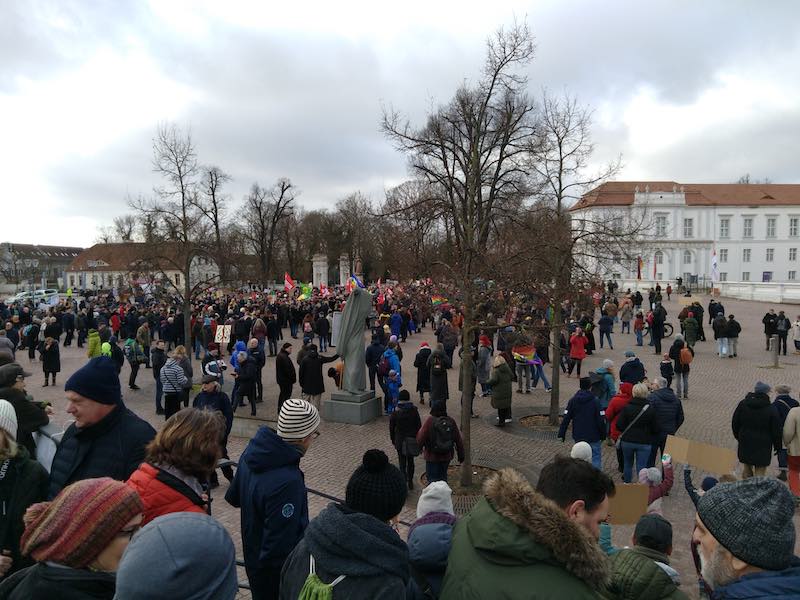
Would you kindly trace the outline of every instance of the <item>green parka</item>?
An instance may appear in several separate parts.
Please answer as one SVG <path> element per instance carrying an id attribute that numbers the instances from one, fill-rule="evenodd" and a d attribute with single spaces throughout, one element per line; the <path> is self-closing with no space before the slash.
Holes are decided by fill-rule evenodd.
<path id="1" fill-rule="evenodd" d="M 637 546 L 636 547 L 623 549 L 611 557 L 612 571 L 612 582 L 607 593 L 603 595 L 604 598 L 618 600 L 637 600 L 645 598 L 649 600 L 688 600 L 688 596 L 680 590 L 673 580 L 657 562 L 661 562 L 668 567 L 669 561 L 667 556 L 650 549 Z"/>
<path id="2" fill-rule="evenodd" d="M 487 383 L 491 386 L 491 404 L 494 409 L 507 409 L 511 407 L 512 399 L 512 383 L 514 376 L 510 368 L 504 359 L 501 365 L 492 368 L 491 375 Z"/>
<path id="3" fill-rule="evenodd" d="M 522 475 L 512 469 L 504 469 L 488 479 L 484 485 L 484 496 L 467 516 L 456 525 L 440 600 L 473 600 L 495 598 L 506 600 L 567 599 L 571 600 L 596 599 L 609 581 L 609 560 L 588 532 L 569 518 L 557 505 L 534 490 Z"/>
<path id="4" fill-rule="evenodd" d="M 95 329 L 89 329 L 87 339 L 87 354 L 88 358 L 93 358 L 101 355 L 101 340 L 98 331 Z"/>
<path id="5" fill-rule="evenodd" d="M 684 336 L 687 343 L 692 346 L 696 343 L 699 331 L 699 325 L 697 321 L 694 317 L 688 317 L 683 321 L 684 331 Z"/>

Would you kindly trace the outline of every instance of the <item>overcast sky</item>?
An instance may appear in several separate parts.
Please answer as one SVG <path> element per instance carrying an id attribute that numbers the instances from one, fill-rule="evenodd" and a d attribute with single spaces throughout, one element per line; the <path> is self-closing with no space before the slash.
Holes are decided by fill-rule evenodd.
<path id="1" fill-rule="evenodd" d="M 401 3 L 344 0 L 299 3 L 226 0 L 76 1 L 3 0 L 0 4 L 0 158 L 3 241 L 90 246 L 98 227 L 127 212 L 126 195 L 152 194 L 152 137 L 159 122 L 170 121 L 192 130 L 201 163 L 218 165 L 234 177 L 228 191 L 238 204 L 254 180 L 266 186 L 279 177 L 290 177 L 301 191 L 300 201 L 307 208 L 331 207 L 340 196 L 359 190 L 376 200 L 407 176 L 405 161 L 378 131 L 382 104 L 394 105 L 420 124 L 430 106 L 448 100 L 460 82 L 476 78 L 482 65 L 487 34 L 516 18 L 527 20 L 536 38 L 537 54 L 528 71 L 532 93 L 544 86 L 556 92 L 565 90 L 593 109 L 597 165 L 621 154 L 625 166 L 618 179 L 729 182 L 746 173 L 778 183 L 800 183 L 800 3 L 793 1 L 569 1 L 408 1 Z"/>

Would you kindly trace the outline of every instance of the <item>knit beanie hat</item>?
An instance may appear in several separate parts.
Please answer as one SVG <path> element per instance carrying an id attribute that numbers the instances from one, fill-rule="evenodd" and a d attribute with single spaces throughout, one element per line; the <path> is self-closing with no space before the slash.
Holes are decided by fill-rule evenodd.
<path id="1" fill-rule="evenodd" d="M 38 562 L 51 561 L 76 569 L 85 568 L 104 550 L 131 519 L 143 513 L 143 504 L 137 493 L 123 482 L 105 477 L 78 481 L 66 487 L 51 501 L 32 505 L 24 515 L 25 529 L 20 544 L 22 554 L 31 557 Z"/>
<path id="2" fill-rule="evenodd" d="M 345 500 L 348 507 L 355 511 L 371 515 L 384 522 L 388 522 L 392 518 L 401 512 L 407 496 L 407 484 L 404 476 L 398 468 L 389 462 L 387 455 L 382 451 L 377 449 L 367 450 L 363 457 L 362 464 L 354 472 L 347 485 Z"/>
<path id="3" fill-rule="evenodd" d="M 654 467 L 640 469 L 639 475 L 639 482 L 642 484 L 646 484 L 652 486 L 659 485 L 662 481 L 662 476 L 661 472 L 658 468 Z"/>
<path id="4" fill-rule="evenodd" d="M 587 442 L 583 441 L 579 441 L 573 445 L 570 454 L 571 458 L 583 460 L 591 463 L 592 457 L 592 448 Z"/>
<path id="5" fill-rule="evenodd" d="M 723 547 L 739 559 L 757 568 L 775 571 L 786 569 L 792 560 L 796 534 L 792 520 L 795 509 L 791 493 L 782 483 L 774 479 L 762 477 L 753 477 L 741 481 L 716 485 L 701 497 L 697 506 L 698 516 L 706 528 Z"/>
<path id="6" fill-rule="evenodd" d="M 227 530 L 209 515 L 199 513 L 179 512 L 157 517 L 135 535 L 125 551 L 116 578 L 116 600 L 173 600 L 177 598 L 188 600 L 234 600 L 238 590 L 234 545 Z"/>
<path id="7" fill-rule="evenodd" d="M 762 393 L 767 394 L 771 391 L 771 387 L 767 384 L 760 381 L 755 384 L 754 391 L 756 393 Z"/>
<path id="8" fill-rule="evenodd" d="M 73 391 L 84 397 L 99 403 L 109 405 L 118 404 L 122 402 L 120 383 L 115 364 L 111 358 L 104 356 L 92 358 L 87 364 L 70 376 L 65 385 L 65 391 Z"/>
<path id="9" fill-rule="evenodd" d="M 18 427 L 18 422 L 15 409 L 11 403 L 6 400 L 0 400 L 0 429 L 4 430 L 13 440 L 16 440 Z"/>
<path id="10" fill-rule="evenodd" d="M 591 379 L 588 377 L 581 377 L 579 381 L 579 385 L 581 390 L 587 390 L 591 389 Z"/>
<path id="11" fill-rule="evenodd" d="M 711 488 L 715 487 L 718 483 L 718 479 L 711 476 L 706 476 L 702 481 L 701 485 L 701 489 L 705 492 L 709 491 Z"/>
<path id="12" fill-rule="evenodd" d="M 320 417 L 316 408 L 310 403 L 305 400 L 299 399 L 287 399 L 281 407 L 278 419 L 278 435 L 285 440 L 301 440 L 310 435 L 320 426 Z"/>
<path id="13" fill-rule="evenodd" d="M 417 518 L 421 518 L 432 512 L 443 512 L 455 515 L 452 499 L 452 490 L 446 482 L 442 481 L 436 481 L 429 484 L 422 492 L 418 501 L 417 508 Z"/>

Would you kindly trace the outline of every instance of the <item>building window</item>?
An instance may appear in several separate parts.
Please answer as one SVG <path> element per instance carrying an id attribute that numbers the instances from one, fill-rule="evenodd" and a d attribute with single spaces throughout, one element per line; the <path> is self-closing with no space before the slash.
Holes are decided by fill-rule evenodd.
<path id="1" fill-rule="evenodd" d="M 175 275 L 175 284 L 177 286 L 175 287 L 180 286 L 180 275 L 181 274 L 177 273 Z"/>
<path id="2" fill-rule="evenodd" d="M 766 237 L 770 238 L 774 238 L 776 234 L 776 218 L 772 217 L 767 219 L 767 228 Z"/>
<path id="3" fill-rule="evenodd" d="M 800 225 L 800 218 L 796 217 L 791 217 L 790 222 L 789 233 L 790 237 L 798 237 L 798 229 Z"/>
<path id="4" fill-rule="evenodd" d="M 746 247 L 743 251 L 742 258 L 742 262 L 750 262 L 751 254 L 751 249 L 747 248 Z"/>
<path id="5" fill-rule="evenodd" d="M 658 266 L 663 264 L 663 252 L 659 251 L 658 250 L 655 254 L 655 262 Z"/>
<path id="6" fill-rule="evenodd" d="M 741 276 L 742 281 L 750 281 L 750 273 L 748 272 L 742 272 L 742 278 Z"/>
<path id="7" fill-rule="evenodd" d="M 773 272 L 762 272 L 762 282 L 771 282 L 773 278 Z"/>
<path id="8" fill-rule="evenodd" d="M 792 270 L 793 271 L 788 271 L 788 274 L 787 279 L 790 280 L 796 280 L 796 271 Z"/>
<path id="9" fill-rule="evenodd" d="M 774 249 L 770 248 L 766 249 L 766 261 L 768 262 L 772 262 L 774 258 Z"/>
<path id="10" fill-rule="evenodd" d="M 693 238 L 693 218 L 685 218 L 683 221 L 683 236 L 686 238 Z"/>
<path id="11" fill-rule="evenodd" d="M 720 218 L 720 238 L 724 239 L 729 238 L 730 228 L 730 218 Z"/>
<path id="12" fill-rule="evenodd" d="M 663 237 L 667 236 L 667 217 L 662 215 L 660 216 L 656 216 L 656 236 Z"/>
<path id="13" fill-rule="evenodd" d="M 691 251 L 687 250 L 685 250 L 683 254 L 683 263 L 686 265 L 691 264 L 692 260 L 692 256 Z"/>
<path id="14" fill-rule="evenodd" d="M 796 261 L 797 259 L 797 248 L 790 248 L 789 251 L 789 261 Z"/>
<path id="15" fill-rule="evenodd" d="M 753 217 L 744 218 L 743 225 L 743 237 L 749 238 L 753 236 Z"/>
<path id="16" fill-rule="evenodd" d="M 727 272 L 720 272 L 719 275 L 719 280 L 722 281 L 727 281 Z"/>
<path id="17" fill-rule="evenodd" d="M 74 275 L 70 275 L 69 277 L 70 287 L 74 287 L 75 285 L 75 277 Z"/>
<path id="18" fill-rule="evenodd" d="M 726 249 L 720 249 L 719 252 L 719 262 L 722 263 L 726 263 L 728 259 L 728 250 Z"/>

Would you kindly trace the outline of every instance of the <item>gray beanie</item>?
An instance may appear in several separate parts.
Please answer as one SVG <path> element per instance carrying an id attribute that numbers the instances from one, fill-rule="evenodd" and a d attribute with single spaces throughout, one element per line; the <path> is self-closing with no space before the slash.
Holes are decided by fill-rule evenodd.
<path id="1" fill-rule="evenodd" d="M 208 515 L 199 513 L 180 512 L 169 514 L 156 518 L 135 535 L 126 549 L 117 572 L 115 600 L 172 600 L 179 598 L 186 600 L 233 600 L 238 592 L 235 558 L 235 549 L 230 535 L 217 521 Z"/>
<path id="2" fill-rule="evenodd" d="M 767 384 L 759 381 L 754 385 L 754 392 L 757 393 L 769 394 L 772 388 Z"/>
<path id="3" fill-rule="evenodd" d="M 762 477 L 753 477 L 742 481 L 716 485 L 701 497 L 697 506 L 698 515 L 703 524 L 719 543 L 733 555 L 748 564 L 761 569 L 776 571 L 785 569 L 789 566 L 793 556 L 796 534 L 792 519 L 795 511 L 793 498 L 786 486 L 774 479 Z"/>

